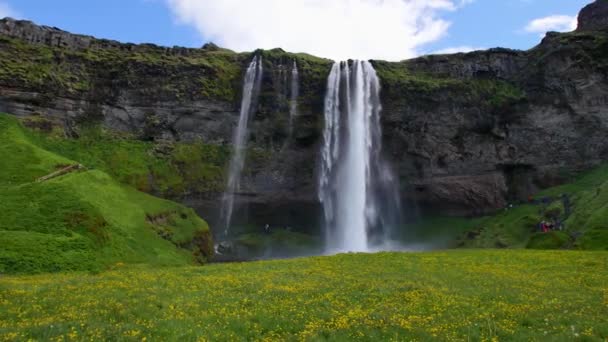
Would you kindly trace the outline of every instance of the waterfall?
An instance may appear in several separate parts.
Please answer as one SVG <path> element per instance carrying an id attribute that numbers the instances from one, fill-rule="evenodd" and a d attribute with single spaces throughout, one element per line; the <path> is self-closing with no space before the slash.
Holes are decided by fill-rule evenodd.
<path id="1" fill-rule="evenodd" d="M 233 151 L 232 158 L 229 165 L 227 187 L 222 200 L 221 218 L 224 226 L 224 232 L 227 236 L 231 223 L 234 206 L 234 201 L 235 193 L 239 190 L 241 177 L 242 172 L 246 155 L 246 144 L 248 136 L 248 124 L 250 115 L 252 111 L 252 104 L 259 93 L 263 71 L 262 61 L 262 57 L 256 55 L 248 67 L 245 76 L 243 84 L 243 90 L 239 121 L 233 136 Z"/>
<path id="2" fill-rule="evenodd" d="M 297 114 L 297 103 L 299 95 L 299 74 L 296 60 L 294 59 L 291 74 L 291 78 L 290 101 L 290 106 L 289 129 L 289 135 L 291 136 L 293 132 L 293 122 Z"/>
<path id="3" fill-rule="evenodd" d="M 397 179 L 393 175 L 388 165 L 381 157 L 380 96 L 380 84 L 373 66 L 367 61 L 354 61 L 351 67 L 347 62 L 335 63 L 328 78 L 324 117 L 325 117 L 324 142 L 321 152 L 321 164 L 319 180 L 319 199 L 323 205 L 327 248 L 329 252 L 360 251 L 368 251 L 387 242 L 391 228 L 397 224 L 400 210 Z"/>

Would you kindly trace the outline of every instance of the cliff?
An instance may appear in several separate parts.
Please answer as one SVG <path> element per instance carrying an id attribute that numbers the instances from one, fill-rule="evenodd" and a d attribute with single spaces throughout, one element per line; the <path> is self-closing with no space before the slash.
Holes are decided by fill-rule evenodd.
<path id="1" fill-rule="evenodd" d="M 600 0 L 581 11 L 578 30 L 570 33 L 549 33 L 538 46 L 528 51 L 494 49 L 464 54 L 427 56 L 396 63 L 373 61 L 382 83 L 384 150 L 400 178 L 404 202 L 421 209 L 459 215 L 482 214 L 504 207 L 509 201 L 524 199 L 538 189 L 561 183 L 571 174 L 588 169 L 608 159 L 608 146 L 605 141 L 608 131 L 608 32 L 604 14 L 608 2 Z M 99 123 L 111 130 L 128 133 L 159 146 L 174 142 L 197 143 L 222 146 L 230 143 L 233 129 L 237 122 L 242 74 L 252 54 L 236 53 L 210 45 L 200 49 L 126 44 L 71 34 L 55 28 L 42 27 L 29 22 L 5 19 L 0 22 L 0 110 L 22 117 L 41 116 L 64 128 L 69 137 L 78 137 L 83 124 Z M 303 54 L 293 54 L 277 49 L 269 51 L 256 51 L 264 57 L 264 74 L 261 94 L 251 126 L 250 144 L 252 152 L 246 166 L 240 203 L 248 203 L 253 222 L 291 224 L 295 221 L 310 223 L 318 209 L 316 195 L 316 168 L 323 121 L 323 99 L 331 61 Z M 294 136 L 289 136 L 286 74 L 294 58 L 298 63 L 301 79 L 298 116 L 294 123 Z M 180 199 L 198 207 L 205 217 L 211 217 L 222 189 L 220 185 L 203 191 L 186 191 Z M 160 192 L 152 184 L 150 192 Z"/>

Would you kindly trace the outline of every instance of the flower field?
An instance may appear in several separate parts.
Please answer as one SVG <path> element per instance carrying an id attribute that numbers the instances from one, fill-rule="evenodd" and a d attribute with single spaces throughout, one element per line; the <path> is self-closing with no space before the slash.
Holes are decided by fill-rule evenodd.
<path id="1" fill-rule="evenodd" d="M 419 253 L 348 254 L 335 256 L 194 267 L 164 268 L 116 265 L 112 270 L 98 274 L 77 273 L 30 276 L 0 276 L 0 340 L 47 340 L 58 341 L 97 340 L 153 341 L 168 340 L 190 341 L 207 340 L 440 340 L 549 340 L 568 341 L 573 340 L 606 341 L 608 337 L 608 252 L 462 250 L 458 251 Z"/>

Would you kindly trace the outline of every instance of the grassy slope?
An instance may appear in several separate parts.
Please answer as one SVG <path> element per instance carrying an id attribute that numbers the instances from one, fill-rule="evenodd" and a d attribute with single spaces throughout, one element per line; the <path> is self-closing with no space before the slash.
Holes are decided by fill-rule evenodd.
<path id="1" fill-rule="evenodd" d="M 106 174 L 97 170 L 73 173 L 41 183 L 32 182 L 37 178 L 53 172 L 60 166 L 75 164 L 71 160 L 40 148 L 29 139 L 15 118 L 0 114 L 0 157 L 2 164 L 0 171 L 0 211 L 2 215 L 0 222 L 0 273 L 24 273 L 69 270 L 97 270 L 116 262 L 143 262 L 157 264 L 183 265 L 193 263 L 195 259 L 191 252 L 176 246 L 189 243 L 197 234 L 208 234 L 208 226 L 193 211 L 175 203 L 155 198 L 119 184 Z M 166 239 L 160 238 L 161 233 Z"/>
<path id="2" fill-rule="evenodd" d="M 222 191 L 224 184 L 223 174 L 229 155 L 228 147 L 199 142 L 167 144 L 162 152 L 155 153 L 155 143 L 138 140 L 130 136 L 107 131 L 98 126 L 80 128 L 80 138 L 66 139 L 61 128 L 55 128 L 51 131 L 32 130 L 27 132 L 29 139 L 45 149 L 80 162 L 88 167 L 102 170 L 120 182 L 145 192 L 159 194 L 167 198 L 177 197 L 188 192 L 207 192 Z M 43 124 L 52 125 L 43 118 L 31 117 L 24 122 L 32 127 Z"/>
<path id="3" fill-rule="evenodd" d="M 542 191 L 535 198 L 550 197 L 553 201 L 546 209 L 541 205 L 526 204 L 516 205 L 513 209 L 505 210 L 494 216 L 470 220 L 458 218 L 434 218 L 424 219 L 416 225 L 409 227 L 415 239 L 423 241 L 434 241 L 429 235 L 437 235 L 436 232 L 458 241 L 459 245 L 464 247 L 497 248 L 495 247 L 552 249 L 571 248 L 594 250 L 608 250 L 608 165 L 603 165 L 594 170 L 580 175 L 567 184 Z M 558 213 L 562 217 L 565 210 L 560 199 L 561 194 L 569 194 L 572 204 L 572 214 L 565 222 L 565 231 L 547 234 L 537 233 L 537 224 L 542 220 L 546 220 L 548 212 Z"/>
<path id="4" fill-rule="evenodd" d="M 356 254 L 275 261 L 214 265 L 201 268 L 121 268 L 98 275 L 75 274 L 0 278 L 0 340 L 54 339 L 93 340 L 223 340 L 483 340 L 545 340 L 564 341 L 575 340 L 600 341 L 608 339 L 608 273 L 599 271 L 608 268 L 608 254 L 604 252 L 520 251 L 460 251 L 403 254 L 387 253 L 372 255 Z"/>

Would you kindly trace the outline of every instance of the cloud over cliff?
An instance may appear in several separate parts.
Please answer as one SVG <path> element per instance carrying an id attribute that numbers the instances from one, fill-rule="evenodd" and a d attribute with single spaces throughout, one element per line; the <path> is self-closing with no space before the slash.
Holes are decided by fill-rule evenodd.
<path id="1" fill-rule="evenodd" d="M 204 38 L 225 47 L 240 51 L 249 51 L 259 48 L 268 49 L 278 47 L 295 52 L 305 51 L 316 55 L 334 59 L 360 58 L 364 59 L 371 58 L 391 60 L 399 60 L 415 56 L 423 45 L 437 40 L 446 35 L 450 23 L 441 18 L 442 13 L 455 10 L 473 0 L 254 0 L 166 0 L 178 20 L 182 23 L 193 25 Z"/>

